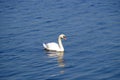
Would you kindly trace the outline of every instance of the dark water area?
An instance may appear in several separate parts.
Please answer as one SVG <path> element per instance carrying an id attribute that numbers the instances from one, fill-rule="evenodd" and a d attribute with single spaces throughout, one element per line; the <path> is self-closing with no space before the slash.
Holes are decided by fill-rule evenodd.
<path id="1" fill-rule="evenodd" d="M 0 0 L 0 80 L 119 80 L 120 78 L 120 0 Z M 47 53 L 43 48 L 42 43 L 54 41 L 57 42 L 57 38 L 60 33 L 64 33 L 67 37 L 66 41 L 63 40 L 63 43 L 65 50 L 64 54 L 60 57 L 54 55 L 58 53 Z"/>

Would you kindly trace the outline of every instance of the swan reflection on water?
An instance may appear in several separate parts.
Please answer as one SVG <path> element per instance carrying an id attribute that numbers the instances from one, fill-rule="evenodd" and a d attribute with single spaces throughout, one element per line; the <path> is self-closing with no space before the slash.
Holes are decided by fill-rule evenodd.
<path id="1" fill-rule="evenodd" d="M 63 58 L 64 56 L 64 52 L 58 52 L 50 51 L 46 51 L 46 55 L 47 53 L 48 57 L 53 58 L 57 58 L 58 60 L 59 67 L 65 67 L 65 66 Z"/>
<path id="2" fill-rule="evenodd" d="M 65 72 L 63 68 L 65 67 L 64 60 L 63 61 L 64 53 L 65 52 L 60 52 L 48 51 L 45 50 L 47 55 L 49 56 L 47 57 L 53 58 L 57 58 L 58 64 L 59 67 L 63 69 L 60 71 L 60 74 L 63 74 Z"/>

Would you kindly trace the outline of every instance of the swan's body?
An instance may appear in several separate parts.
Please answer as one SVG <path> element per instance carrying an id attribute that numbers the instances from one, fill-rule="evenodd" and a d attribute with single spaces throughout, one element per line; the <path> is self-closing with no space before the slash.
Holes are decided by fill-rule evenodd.
<path id="1" fill-rule="evenodd" d="M 46 43 L 48 44 L 43 43 L 43 47 L 47 50 L 52 51 L 64 51 L 64 49 L 61 39 L 66 39 L 65 35 L 64 34 L 60 34 L 62 35 L 59 35 L 58 40 L 58 44 L 54 42 Z"/>

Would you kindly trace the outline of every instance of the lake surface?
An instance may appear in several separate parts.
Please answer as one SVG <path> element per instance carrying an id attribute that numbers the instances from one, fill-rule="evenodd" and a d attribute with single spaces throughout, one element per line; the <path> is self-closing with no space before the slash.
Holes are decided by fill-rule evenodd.
<path id="1" fill-rule="evenodd" d="M 0 80 L 119 80 L 120 78 L 120 0 L 0 0 Z M 56 56 L 57 53 L 50 53 L 46 52 L 43 48 L 42 43 L 47 42 L 53 42 L 53 41 L 57 42 L 58 35 L 63 33 L 67 36 L 67 40 L 63 40 L 63 44 L 65 49 L 65 53 L 60 56 Z"/>

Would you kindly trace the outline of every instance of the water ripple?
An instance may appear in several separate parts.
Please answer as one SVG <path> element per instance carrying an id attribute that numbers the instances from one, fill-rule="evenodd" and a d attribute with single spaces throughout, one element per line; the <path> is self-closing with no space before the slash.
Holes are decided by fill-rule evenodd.
<path id="1" fill-rule="evenodd" d="M 0 10 L 1 19 L 0 20 L 0 78 L 2 80 L 104 80 L 102 79 L 109 80 L 119 80 L 119 63 L 120 59 L 119 55 L 120 51 L 120 46 L 119 42 L 120 42 L 119 34 L 120 30 L 119 25 L 119 20 L 120 22 L 119 15 L 120 12 L 119 7 L 119 0 L 113 1 L 103 1 L 99 0 L 93 1 L 80 0 L 82 1 L 76 0 L 57 0 L 49 1 L 51 0 L 22 1 L 24 0 L 16 1 L 6 1 L 0 0 L 1 9 Z M 57 42 L 58 37 L 60 33 L 64 33 L 67 37 L 66 41 L 63 40 L 63 44 L 65 49 L 64 55 L 62 58 L 55 54 L 50 54 L 44 51 L 42 43 L 47 42 L 53 42 L 51 41 Z"/>

